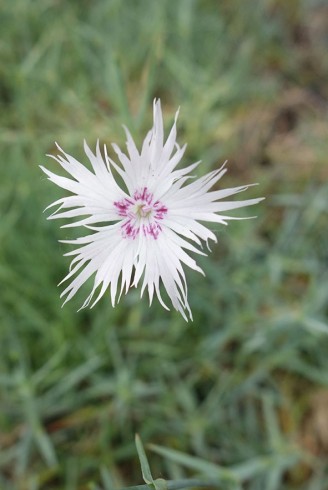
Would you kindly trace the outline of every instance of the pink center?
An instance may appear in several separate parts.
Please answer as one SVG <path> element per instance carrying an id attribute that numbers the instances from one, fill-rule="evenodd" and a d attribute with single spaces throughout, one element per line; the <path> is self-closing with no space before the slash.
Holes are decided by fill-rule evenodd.
<path id="1" fill-rule="evenodd" d="M 123 237 L 135 239 L 139 235 L 140 231 L 145 236 L 157 239 L 162 229 L 160 222 L 167 213 L 167 208 L 158 200 L 153 203 L 153 194 L 147 190 L 147 186 L 140 190 L 142 191 L 136 191 L 132 198 L 125 198 L 119 201 L 113 202 L 119 216 L 123 218 L 121 228 Z"/>

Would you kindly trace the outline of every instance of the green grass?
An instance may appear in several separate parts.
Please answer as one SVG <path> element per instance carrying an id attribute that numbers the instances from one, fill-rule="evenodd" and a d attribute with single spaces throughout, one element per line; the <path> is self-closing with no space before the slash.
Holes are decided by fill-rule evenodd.
<path id="1" fill-rule="evenodd" d="M 328 486 L 327 450 L 327 421 L 318 423 L 320 410 L 327 413 L 326 395 L 328 387 L 327 262 L 327 85 L 328 65 L 324 2 L 271 1 L 157 0 L 96 1 L 6 0 L 1 7 L 0 76 L 1 131 L 0 208 L 0 490 L 63 490 L 110 489 L 143 483 L 134 441 L 135 432 L 143 438 L 153 477 L 171 480 L 206 477 L 217 480 L 221 490 L 325 490 Z M 256 207 L 257 220 L 233 222 L 227 228 L 213 227 L 219 239 L 211 254 L 200 261 L 207 278 L 188 271 L 189 297 L 195 321 L 187 323 L 175 312 L 166 312 L 155 303 L 149 310 L 146 299 L 140 300 L 138 291 L 131 291 L 114 310 L 106 296 L 95 309 L 76 312 L 86 297 L 90 284 L 62 309 L 57 284 L 67 272 L 68 260 L 61 255 L 69 249 L 57 241 L 78 233 L 47 220 L 43 208 L 63 194 L 43 176 L 37 164 L 56 165 L 44 156 L 54 151 L 54 141 L 83 161 L 82 140 L 125 143 L 121 123 L 128 124 L 139 143 L 150 126 L 152 99 L 161 96 L 167 128 L 180 105 L 179 143 L 188 142 L 185 163 L 201 159 L 200 174 L 219 166 L 227 158 L 230 164 L 223 186 L 259 181 L 260 185 L 248 191 L 248 197 L 266 195 L 266 200 Z"/>

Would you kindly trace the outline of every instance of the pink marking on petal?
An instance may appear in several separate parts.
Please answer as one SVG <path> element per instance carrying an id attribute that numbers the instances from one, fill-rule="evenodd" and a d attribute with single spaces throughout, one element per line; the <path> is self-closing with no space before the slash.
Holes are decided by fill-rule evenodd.
<path id="1" fill-rule="evenodd" d="M 119 216 L 127 216 L 128 209 L 135 203 L 132 200 L 125 198 L 123 200 L 114 202 L 114 206 L 117 208 Z"/>

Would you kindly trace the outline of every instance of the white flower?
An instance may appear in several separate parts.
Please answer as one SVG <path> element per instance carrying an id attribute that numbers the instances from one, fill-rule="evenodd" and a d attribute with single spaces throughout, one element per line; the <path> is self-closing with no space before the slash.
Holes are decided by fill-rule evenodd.
<path id="1" fill-rule="evenodd" d="M 187 287 L 183 264 L 203 274 L 202 270 L 188 252 L 206 255 L 200 249 L 202 241 L 217 240 L 215 234 L 201 222 L 227 224 L 228 219 L 240 219 L 218 214 L 230 210 L 258 203 L 262 199 L 252 199 L 241 201 L 220 201 L 225 198 L 246 190 L 249 186 L 209 191 L 227 171 L 223 166 L 194 181 L 189 174 L 198 166 L 200 161 L 180 170 L 175 169 L 184 155 L 186 144 L 181 149 L 176 142 L 176 124 L 178 112 L 168 138 L 164 141 L 163 121 L 160 100 L 154 100 L 154 126 L 148 133 L 139 152 L 129 132 L 125 127 L 127 142 L 127 154 L 123 153 L 116 144 L 112 144 L 121 165 L 109 158 L 105 145 L 103 158 L 98 142 L 95 155 L 84 143 L 84 149 L 92 167 L 91 171 L 59 147 L 62 155 L 52 156 L 72 178 L 59 176 L 41 166 L 51 181 L 70 192 L 71 196 L 60 199 L 49 206 L 60 206 L 48 219 L 67 218 L 81 218 L 75 222 L 64 226 L 81 226 L 96 232 L 74 240 L 63 241 L 80 247 L 66 254 L 73 257 L 69 273 L 62 282 L 75 277 L 61 295 L 66 295 L 65 302 L 71 299 L 82 285 L 95 273 L 94 284 L 91 292 L 82 307 L 94 306 L 110 287 L 111 304 L 115 307 L 116 297 L 141 283 L 141 296 L 147 287 L 150 305 L 155 292 L 162 306 L 169 310 L 161 296 L 160 289 L 161 281 L 174 307 L 187 320 L 185 309 L 193 319 L 187 299 Z M 113 174 L 113 169 L 121 178 L 124 188 L 119 185 Z"/>

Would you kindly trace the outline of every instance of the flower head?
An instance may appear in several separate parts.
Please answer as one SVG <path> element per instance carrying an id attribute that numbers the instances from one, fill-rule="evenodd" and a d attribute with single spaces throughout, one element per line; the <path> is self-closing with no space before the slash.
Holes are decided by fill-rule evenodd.
<path id="1" fill-rule="evenodd" d="M 62 154 L 57 156 L 49 155 L 59 163 L 71 178 L 60 176 L 41 166 L 50 180 L 71 193 L 69 197 L 63 197 L 49 206 L 60 206 L 48 219 L 69 218 L 78 218 L 78 220 L 63 227 L 81 226 L 93 232 L 74 240 L 63 241 L 80 247 L 64 255 L 74 256 L 68 274 L 63 281 L 72 280 L 60 296 L 66 296 L 65 303 L 72 298 L 78 290 L 91 276 L 95 275 L 92 291 L 81 307 L 94 306 L 109 288 L 113 307 L 122 294 L 141 282 L 141 296 L 147 288 L 151 305 L 155 292 L 163 307 L 168 309 L 161 295 L 160 288 L 161 282 L 174 307 L 187 319 L 186 311 L 192 317 L 187 298 L 187 287 L 183 264 L 203 274 L 202 270 L 188 252 L 206 255 L 200 248 L 203 241 L 217 241 L 215 235 L 203 222 L 226 224 L 229 219 L 240 219 L 223 215 L 226 211 L 258 203 L 262 199 L 252 199 L 240 201 L 228 201 L 223 199 L 246 190 L 250 186 L 243 186 L 218 190 L 210 190 L 226 172 L 225 165 L 196 180 L 190 174 L 201 162 L 194 163 L 185 168 L 176 169 L 185 152 L 186 144 L 181 148 L 176 142 L 176 124 L 178 112 L 168 138 L 164 140 L 163 122 L 160 101 L 154 100 L 154 125 L 148 133 L 139 152 L 129 131 L 125 128 L 127 140 L 127 154 L 123 153 L 116 144 L 112 145 L 121 165 L 108 157 L 106 145 L 102 156 L 98 142 L 95 155 L 86 144 L 84 149 L 92 167 L 91 171 L 59 147 Z M 123 185 L 118 185 L 117 173 Z"/>

